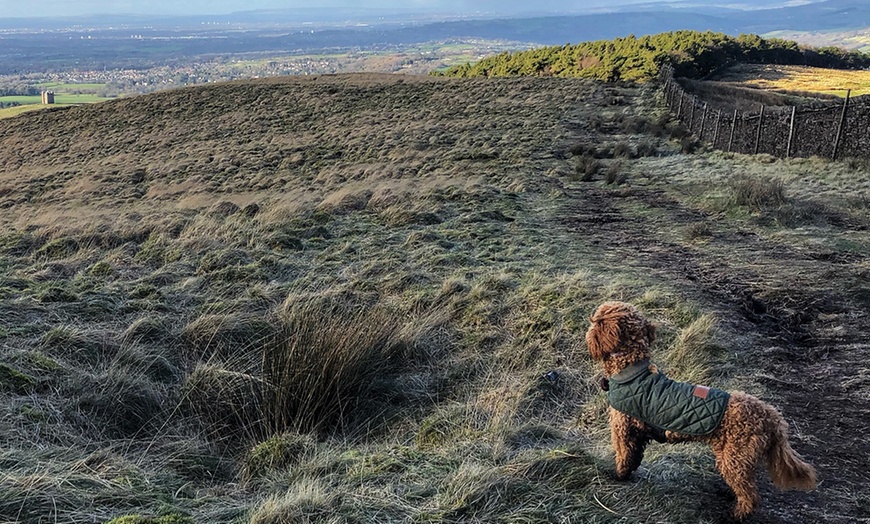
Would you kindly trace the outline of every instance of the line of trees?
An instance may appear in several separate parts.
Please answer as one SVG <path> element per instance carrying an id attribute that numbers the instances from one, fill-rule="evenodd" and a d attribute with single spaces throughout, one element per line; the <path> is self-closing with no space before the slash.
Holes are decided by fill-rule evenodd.
<path id="1" fill-rule="evenodd" d="M 476 63 L 459 65 L 437 74 L 454 77 L 541 76 L 589 77 L 607 81 L 646 81 L 656 78 L 664 64 L 673 65 L 677 77 L 702 78 L 733 62 L 765 63 L 787 65 L 802 65 L 842 69 L 870 68 L 870 54 L 848 51 L 835 47 L 811 48 L 791 41 L 745 34 L 735 37 L 720 33 L 683 30 L 640 37 L 632 35 L 622 38 L 540 48 L 522 52 L 504 53 L 484 59 Z"/>
<path id="2" fill-rule="evenodd" d="M 32 85 L 22 84 L 17 84 L 13 85 L 8 85 L 4 86 L 0 85 L 0 96 L 39 96 L 41 93 L 41 89 Z"/>

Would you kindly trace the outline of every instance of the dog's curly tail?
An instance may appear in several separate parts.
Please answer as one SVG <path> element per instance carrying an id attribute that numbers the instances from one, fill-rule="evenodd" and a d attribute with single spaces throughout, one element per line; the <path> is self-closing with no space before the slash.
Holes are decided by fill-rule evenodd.
<path id="1" fill-rule="evenodd" d="M 773 483 L 778 487 L 784 489 L 810 490 L 816 488 L 816 472 L 813 466 L 804 461 L 791 447 L 788 441 L 788 424 L 774 408 L 770 408 L 772 419 L 777 421 L 777 426 L 774 431 L 773 439 L 765 457 L 768 472 Z"/>

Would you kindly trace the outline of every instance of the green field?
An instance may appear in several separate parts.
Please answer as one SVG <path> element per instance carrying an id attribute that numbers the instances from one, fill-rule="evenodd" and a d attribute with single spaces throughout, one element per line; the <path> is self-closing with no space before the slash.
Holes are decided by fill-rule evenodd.
<path id="1" fill-rule="evenodd" d="M 67 107 L 71 104 L 55 104 L 51 105 L 35 104 L 27 104 L 24 105 L 0 109 L 0 119 L 13 117 L 26 112 L 36 111 L 50 108 Z"/>
<path id="2" fill-rule="evenodd" d="M 102 97 L 92 94 L 69 94 L 57 93 L 55 96 L 55 104 L 74 104 L 93 103 L 108 100 L 110 99 L 106 97 Z M 30 104 L 41 104 L 41 96 L 17 96 L 0 96 L 0 101 L 5 103 L 16 102 L 23 105 Z"/>
<path id="3" fill-rule="evenodd" d="M 88 104 L 109 100 L 112 98 L 102 97 L 91 94 L 65 94 L 59 93 L 55 95 L 55 103 L 51 105 L 43 105 L 41 102 L 41 96 L 0 96 L 0 103 L 11 103 L 16 102 L 21 105 L 13 107 L 0 108 L 0 119 L 12 117 L 22 113 L 52 107 L 61 107 L 73 105 Z"/>

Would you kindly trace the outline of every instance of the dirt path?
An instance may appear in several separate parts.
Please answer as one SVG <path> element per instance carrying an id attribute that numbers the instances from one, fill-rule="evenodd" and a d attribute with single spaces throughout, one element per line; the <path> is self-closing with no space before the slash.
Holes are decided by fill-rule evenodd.
<path id="1" fill-rule="evenodd" d="M 780 492 L 763 480 L 763 505 L 750 522 L 764 523 L 829 522 L 870 522 L 870 502 L 865 501 L 870 444 L 866 437 L 870 416 L 868 360 L 870 353 L 870 315 L 828 286 L 828 275 L 850 272 L 850 257 L 826 256 L 810 252 L 800 252 L 751 232 L 729 227 L 725 233 L 717 233 L 709 245 L 696 247 L 663 239 L 662 231 L 672 231 L 706 218 L 702 212 L 686 207 L 660 190 L 640 188 L 609 190 L 589 185 L 568 191 L 568 205 L 560 214 L 563 226 L 584 241 L 636 267 L 648 270 L 717 312 L 732 330 L 756 334 L 757 345 L 739 352 L 740 364 L 750 366 L 745 371 L 735 370 L 739 376 L 750 375 L 776 398 L 770 398 L 789 420 L 794 448 L 817 467 L 821 482 L 817 490 L 810 493 Z M 624 209 L 656 209 L 655 214 L 625 213 Z"/>

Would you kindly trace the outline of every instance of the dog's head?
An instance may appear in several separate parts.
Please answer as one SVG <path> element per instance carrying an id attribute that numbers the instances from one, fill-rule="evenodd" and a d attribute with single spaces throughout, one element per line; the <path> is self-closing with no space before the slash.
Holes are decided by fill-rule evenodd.
<path id="1" fill-rule="evenodd" d="M 636 352 L 647 357 L 655 336 L 655 326 L 651 323 L 632 305 L 624 302 L 613 301 L 604 303 L 598 307 L 590 319 L 591 323 L 586 335 L 586 341 L 591 357 L 598 362 L 616 355 L 628 355 Z"/>

